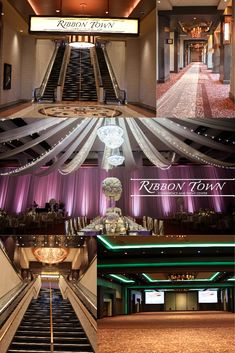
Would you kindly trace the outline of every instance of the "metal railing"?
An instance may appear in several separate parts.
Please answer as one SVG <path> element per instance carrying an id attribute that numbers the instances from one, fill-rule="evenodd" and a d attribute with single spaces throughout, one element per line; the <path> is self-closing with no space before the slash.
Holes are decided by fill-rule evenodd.
<path id="1" fill-rule="evenodd" d="M 51 353 L 54 353 L 54 340 L 53 323 L 53 307 L 52 309 L 53 298 L 51 286 L 51 281 L 50 284 L 50 347 Z"/>
<path id="2" fill-rule="evenodd" d="M 40 101 L 41 97 L 42 98 L 46 88 L 49 77 L 51 73 L 54 62 L 59 48 L 59 44 L 57 42 L 53 53 L 53 54 L 51 58 L 45 74 L 41 85 L 40 87 L 35 88 L 34 93 L 34 100 L 36 101 Z"/>
<path id="3" fill-rule="evenodd" d="M 72 282 L 64 278 L 64 279 L 68 285 L 79 299 L 80 299 L 83 304 L 90 313 L 95 319 L 97 316 L 97 301 L 96 296 L 92 293 L 85 287 L 83 285 Z"/>
<path id="4" fill-rule="evenodd" d="M 71 52 L 71 47 L 68 45 L 66 45 L 65 51 L 62 63 L 57 87 L 60 87 L 60 94 L 62 99 L 62 97 L 65 81 L 66 75 L 68 63 L 69 63 Z M 57 96 L 57 101 L 58 99 L 58 94 Z M 57 88 L 56 91 L 58 92 Z"/>
<path id="5" fill-rule="evenodd" d="M 106 47 L 107 46 L 103 45 L 101 47 L 103 51 L 105 59 L 108 69 L 110 77 L 112 82 L 116 97 L 122 105 L 126 103 L 126 92 L 125 90 L 121 90 L 118 84 L 115 74 L 113 70 L 112 65 L 107 52 Z"/>
<path id="6" fill-rule="evenodd" d="M 34 281 L 30 282 L 24 282 L 14 288 L 4 296 L 0 299 L 0 327 L 2 327 L 12 313 L 23 298 L 25 295 L 34 284 L 36 280 L 36 278 Z"/>

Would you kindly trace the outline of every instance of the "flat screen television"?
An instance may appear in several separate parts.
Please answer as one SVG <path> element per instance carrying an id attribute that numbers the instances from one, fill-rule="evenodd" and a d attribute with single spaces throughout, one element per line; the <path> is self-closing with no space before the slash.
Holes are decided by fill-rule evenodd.
<path id="1" fill-rule="evenodd" d="M 164 304 L 164 292 L 162 291 L 156 291 L 152 290 L 154 291 L 146 291 L 145 294 L 145 303 L 148 304 Z"/>
<path id="2" fill-rule="evenodd" d="M 207 290 L 203 291 L 198 291 L 198 302 L 201 303 L 217 303 L 218 301 L 218 294 L 217 290 Z"/>

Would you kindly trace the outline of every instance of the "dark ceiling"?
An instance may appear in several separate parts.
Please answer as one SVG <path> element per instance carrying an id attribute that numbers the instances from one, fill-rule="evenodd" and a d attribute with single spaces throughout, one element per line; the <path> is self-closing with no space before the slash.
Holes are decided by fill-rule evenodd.
<path id="1" fill-rule="evenodd" d="M 155 0 L 142 0 L 138 1 L 134 0 L 87 0 L 83 1 L 71 0 L 29 0 L 31 1 L 23 0 L 8 0 L 10 4 L 14 6 L 24 19 L 27 20 L 29 15 L 65 16 L 82 16 L 113 17 L 132 17 L 143 18 L 157 6 Z"/>

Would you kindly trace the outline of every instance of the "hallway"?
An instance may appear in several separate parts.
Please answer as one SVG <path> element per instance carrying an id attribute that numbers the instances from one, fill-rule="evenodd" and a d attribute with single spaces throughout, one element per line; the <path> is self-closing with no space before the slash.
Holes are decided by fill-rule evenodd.
<path id="1" fill-rule="evenodd" d="M 234 317 L 232 313 L 213 311 L 215 312 L 160 312 L 156 313 L 152 312 L 103 319 L 98 321 L 98 340 L 101 353 L 115 353 L 124 352 L 139 353 L 146 352 L 146 346 L 149 353 L 232 353 L 234 348 L 233 343 L 234 332 L 233 327 Z"/>
<path id="2" fill-rule="evenodd" d="M 157 117 L 175 117 L 180 118 L 184 117 L 193 118 L 197 117 L 204 118 L 216 117 L 221 118 L 226 117 L 230 118 L 235 117 L 234 108 L 234 104 L 231 99 L 228 98 L 229 96 L 230 85 L 222 84 L 219 80 L 219 74 L 214 74 L 211 70 L 207 70 L 207 66 L 201 63 L 193 63 L 183 73 L 173 74 L 169 81 L 157 84 Z"/>
<path id="3" fill-rule="evenodd" d="M 201 63 L 193 63 L 183 73 L 173 74 L 169 81 L 157 84 L 157 117 L 172 117 L 183 118 L 181 117 L 193 118 L 197 117 L 204 118 L 212 118 L 216 117 L 221 118 L 225 117 L 232 118 L 235 116 L 234 111 L 234 104 L 231 99 L 228 98 L 229 96 L 230 85 L 222 84 L 219 80 L 219 74 L 214 74 L 211 70 L 207 70 L 207 66 Z"/>

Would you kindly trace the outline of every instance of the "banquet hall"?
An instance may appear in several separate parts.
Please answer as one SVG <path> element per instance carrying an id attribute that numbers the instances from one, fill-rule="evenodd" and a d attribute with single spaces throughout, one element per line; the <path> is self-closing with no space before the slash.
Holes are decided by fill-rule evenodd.
<path id="1" fill-rule="evenodd" d="M 229 119 L 151 119 L 145 118 L 127 119 L 117 118 L 78 118 L 18 119 L 20 118 L 0 120 L 0 140 L 1 144 L 0 163 L 0 210 L 1 232 L 7 234 L 45 234 L 92 235 L 103 234 L 123 235 L 212 234 L 233 234 L 235 221 L 234 185 L 235 147 L 234 121 Z"/>

